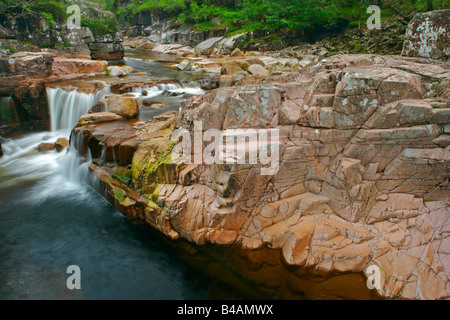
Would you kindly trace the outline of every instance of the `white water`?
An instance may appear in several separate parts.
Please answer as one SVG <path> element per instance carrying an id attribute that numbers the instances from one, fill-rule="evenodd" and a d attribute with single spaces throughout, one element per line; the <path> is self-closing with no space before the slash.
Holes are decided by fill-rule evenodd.
<path id="1" fill-rule="evenodd" d="M 88 168 L 91 161 L 90 157 L 84 161 L 80 159 L 74 145 L 81 147 L 81 137 L 72 136 L 72 143 L 67 152 L 60 153 L 53 151 L 46 153 L 40 153 L 36 148 L 43 142 L 55 143 L 58 138 L 69 139 L 72 130 L 76 125 L 82 115 L 86 114 L 93 105 L 111 93 L 111 89 L 107 86 L 94 94 L 81 93 L 77 91 L 66 91 L 59 88 L 48 88 L 47 93 L 51 119 L 51 132 L 44 132 L 30 135 L 23 138 L 14 140 L 10 139 L 2 143 L 4 155 L 0 160 L 0 188 L 9 187 L 33 181 L 40 180 L 51 175 L 52 185 L 81 185 L 88 175 Z M 150 98 L 158 96 L 166 92 L 182 94 L 187 93 L 196 95 L 204 93 L 197 82 L 193 82 L 184 87 L 174 84 L 163 84 L 152 87 L 144 87 L 135 89 L 133 93 L 136 97 L 142 97 L 142 91 L 147 91 L 146 97 Z"/>
<path id="2" fill-rule="evenodd" d="M 187 86 L 183 87 L 173 83 L 165 84 L 160 84 L 156 86 L 150 87 L 146 87 L 134 88 L 132 93 L 135 97 L 139 97 L 152 98 L 161 95 L 165 92 L 180 94 L 184 94 L 201 95 L 205 94 L 205 90 L 201 89 L 199 84 L 194 82 L 190 82 Z M 143 92 L 146 91 L 147 95 L 143 96 Z"/>
<path id="3" fill-rule="evenodd" d="M 68 92 L 59 88 L 48 88 L 47 93 L 51 119 L 51 129 L 53 132 L 58 131 L 65 131 L 69 135 L 74 126 L 77 124 L 81 116 L 89 112 L 89 110 L 94 104 L 102 99 L 107 95 L 111 94 L 110 88 L 106 87 L 105 89 L 99 91 L 95 94 L 79 93 L 77 90 Z"/>
<path id="4" fill-rule="evenodd" d="M 91 162 L 89 158 L 82 162 L 72 143 L 68 151 L 59 153 L 55 151 L 44 153 L 39 152 L 37 148 L 42 142 L 55 143 L 58 138 L 64 138 L 69 139 L 71 131 L 82 115 L 87 113 L 93 104 L 111 93 L 108 87 L 94 94 L 87 94 L 74 91 L 68 92 L 58 88 L 48 88 L 47 92 L 51 118 L 51 132 L 43 132 L 29 135 L 19 139 L 8 139 L 1 144 L 5 156 L 0 158 L 0 188 L 7 188 L 53 176 L 43 183 L 47 186 L 41 185 L 37 193 L 42 196 L 46 193 L 50 194 L 63 186 L 73 188 L 83 183 L 88 175 L 88 167 Z M 80 137 L 72 137 L 76 140 Z"/>

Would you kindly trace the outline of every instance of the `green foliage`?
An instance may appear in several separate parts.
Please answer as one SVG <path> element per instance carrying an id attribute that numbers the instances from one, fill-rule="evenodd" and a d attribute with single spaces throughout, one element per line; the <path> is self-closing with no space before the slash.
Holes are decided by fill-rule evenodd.
<path id="1" fill-rule="evenodd" d="M 56 23 L 53 17 L 53 14 L 49 13 L 43 12 L 41 13 L 44 18 L 48 23 L 52 24 L 56 24 Z"/>
<path id="2" fill-rule="evenodd" d="M 0 48 L 7 50 L 9 50 L 11 54 L 14 54 L 15 52 L 14 48 L 10 46 L 3 46 Z"/>
<path id="3" fill-rule="evenodd" d="M 82 26 L 90 28 L 94 36 L 101 36 L 106 34 L 110 32 L 114 32 L 117 31 L 118 27 L 118 23 L 117 19 L 96 19 L 90 20 L 87 18 L 82 18 Z"/>
<path id="4" fill-rule="evenodd" d="M 145 2 L 141 4 L 136 6 L 135 13 L 141 12 L 144 11 L 158 11 L 173 12 L 184 9 L 186 7 L 185 2 L 184 0 L 146 0 L 148 1 L 144 1 Z M 135 3 L 140 3 L 143 1 L 134 0 L 132 1 Z"/>
<path id="5" fill-rule="evenodd" d="M 65 20 L 67 13 L 66 15 L 67 2 L 60 0 L 32 0 L 34 1 L 26 0 L 0 0 L 0 15 L 12 16 L 18 18 L 27 18 L 34 17 L 36 18 L 40 16 L 47 20 L 48 22 L 53 24 L 57 22 L 62 22 Z"/>

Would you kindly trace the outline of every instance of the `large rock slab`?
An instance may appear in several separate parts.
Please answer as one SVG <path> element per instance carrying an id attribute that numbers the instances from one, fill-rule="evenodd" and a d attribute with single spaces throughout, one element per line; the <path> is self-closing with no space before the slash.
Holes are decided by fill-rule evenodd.
<path id="1" fill-rule="evenodd" d="M 442 59 L 447 60 L 450 56 L 450 9 L 416 14 L 409 24 L 407 30 L 402 55 L 414 57 L 420 57 L 436 59 Z"/>
<path id="2" fill-rule="evenodd" d="M 82 59 L 75 59 L 55 58 L 52 68 L 54 76 L 64 76 L 70 74 L 88 74 L 95 73 L 93 74 L 104 73 L 107 69 L 107 61 L 98 61 Z"/>
<path id="3" fill-rule="evenodd" d="M 10 56 L 8 60 L 13 61 L 11 68 L 15 74 L 22 75 L 29 77 L 46 77 L 50 75 L 52 71 L 52 64 L 54 60 L 52 53 L 42 52 L 19 52 Z"/>
<path id="4" fill-rule="evenodd" d="M 202 42 L 195 47 L 195 51 L 197 54 L 208 55 L 212 54 L 217 47 L 220 42 L 223 38 L 224 37 L 215 37 L 206 40 Z"/>
<path id="5" fill-rule="evenodd" d="M 303 275 L 310 272 L 326 277 L 348 273 L 369 274 L 368 267 L 375 265 L 380 268 L 380 288 L 376 291 L 384 297 L 414 299 L 444 299 L 450 295 L 449 207 L 450 137 L 449 111 L 450 107 L 450 73 L 447 65 L 441 61 L 418 58 L 387 57 L 368 55 L 343 55 L 332 57 L 300 71 L 296 68 L 286 75 L 261 77 L 246 75 L 250 84 L 219 88 L 201 96 L 192 97 L 182 105 L 178 115 L 163 115 L 148 122 L 132 122 L 81 126 L 75 129 L 87 135 L 95 164 L 102 165 L 98 158 L 105 154 L 106 161 L 131 165 L 132 187 L 123 188 L 112 196 L 129 218 L 144 221 L 172 239 L 182 238 L 197 244 L 235 245 L 254 253 L 264 249 L 279 250 L 283 263 Z M 177 163 L 172 156 L 179 140 L 171 137 L 175 130 L 184 132 L 183 141 L 201 141 L 199 133 L 215 133 L 185 153 L 192 160 L 203 154 L 211 141 L 232 137 L 229 129 L 244 129 L 234 145 L 242 153 L 236 154 L 226 145 L 211 162 Z M 267 175 L 261 174 L 270 164 L 249 162 L 251 155 L 264 155 L 264 143 L 244 136 L 260 130 L 278 132 L 278 141 L 273 142 L 267 155 L 275 155 L 276 170 Z M 234 61 L 224 65 L 223 71 L 234 68 L 242 70 L 233 74 L 238 75 L 255 63 Z M 100 178 L 112 188 L 117 186 L 115 178 L 102 173 Z M 222 81 L 233 80 L 233 76 L 223 74 Z M 198 120 L 205 132 L 198 132 Z M 235 159 L 245 159 L 245 163 L 236 163 Z M 141 203 L 140 198 L 148 199 L 148 204 Z M 119 161 L 121 150 L 126 157 Z"/>

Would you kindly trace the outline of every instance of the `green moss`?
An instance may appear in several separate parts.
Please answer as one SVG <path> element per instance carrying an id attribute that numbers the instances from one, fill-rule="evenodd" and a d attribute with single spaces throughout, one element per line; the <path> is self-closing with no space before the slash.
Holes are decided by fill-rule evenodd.
<path id="1" fill-rule="evenodd" d="M 12 48 L 14 47 L 8 46 L 3 46 L 2 48 L 6 50 L 9 50 L 11 54 L 14 54 L 16 51 Z"/>
<path id="2" fill-rule="evenodd" d="M 132 177 L 131 170 L 130 170 L 126 168 L 120 167 L 116 169 L 112 176 L 117 179 L 119 180 L 128 187 L 131 185 L 132 181 Z"/>
<path id="3" fill-rule="evenodd" d="M 147 167 L 146 172 L 150 175 L 156 173 L 160 167 L 166 164 L 173 164 L 172 159 L 172 152 L 177 143 L 173 142 L 169 147 L 167 150 L 160 154 L 160 155 L 155 162 L 151 162 Z"/>
<path id="4" fill-rule="evenodd" d="M 126 201 L 125 200 L 126 196 L 126 192 L 124 190 L 113 186 L 113 192 L 116 199 L 120 202 Z"/>

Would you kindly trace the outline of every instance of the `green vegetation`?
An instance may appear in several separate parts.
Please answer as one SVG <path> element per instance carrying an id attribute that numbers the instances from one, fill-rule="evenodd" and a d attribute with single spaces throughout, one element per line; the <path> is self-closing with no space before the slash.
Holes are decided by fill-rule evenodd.
<path id="1" fill-rule="evenodd" d="M 82 12 L 82 25 L 91 29 L 95 35 L 101 35 L 118 30 L 119 21 L 132 23 L 135 15 L 150 12 L 156 14 L 163 14 L 183 24 L 193 25 L 200 30 L 217 29 L 226 29 L 230 35 L 242 32 L 250 31 L 255 33 L 255 37 L 269 41 L 305 35 L 321 34 L 335 32 L 347 27 L 354 28 L 365 28 L 367 19 L 370 14 L 366 12 L 369 5 L 376 4 L 380 6 L 382 21 L 395 17 L 408 21 L 418 12 L 440 9 L 450 8 L 450 0 L 292 0 L 137 0 L 89 0 L 92 4 L 88 6 L 88 10 L 94 10 L 97 5 L 106 10 L 114 12 L 118 19 L 110 16 L 101 17 Z M 67 7 L 73 3 L 68 0 L 0 0 L 0 17 L 11 17 L 20 18 L 26 22 L 31 18 L 43 18 L 50 25 L 57 23 L 64 23 L 68 15 L 66 11 Z M 354 43 L 355 50 L 359 48 L 360 44 Z"/>
<path id="2" fill-rule="evenodd" d="M 126 197 L 126 192 L 124 190 L 113 186 L 113 192 L 116 199 L 120 202 L 124 202 L 124 201 Z"/>
<path id="3" fill-rule="evenodd" d="M 418 12 L 427 11 L 431 9 L 439 9 L 450 8 L 450 0 L 380 0 L 376 1 L 364 0 L 196 0 L 192 1 L 182 0 L 133 0 L 123 1 L 119 6 L 115 0 L 96 0 L 95 2 L 102 5 L 106 9 L 114 11 L 121 21 L 131 21 L 136 14 L 148 11 L 154 13 L 164 12 L 182 23 L 195 25 L 199 30 L 228 28 L 230 34 L 247 31 L 257 32 L 262 37 L 264 33 L 303 33 L 307 31 L 330 31 L 340 27 L 348 26 L 353 27 L 365 27 L 365 22 L 369 16 L 366 9 L 372 4 L 378 3 L 382 10 L 382 21 L 396 16 L 408 21 Z"/>
<path id="4" fill-rule="evenodd" d="M 131 170 L 121 167 L 120 167 L 113 173 L 113 177 L 119 180 L 125 185 L 128 187 L 130 187 L 132 180 Z"/>
<path id="5" fill-rule="evenodd" d="M 109 32 L 113 32 L 117 31 L 118 27 L 118 23 L 117 19 L 96 19 L 90 20 L 86 18 L 82 19 L 82 26 L 90 28 L 94 36 L 99 36 L 107 34 Z"/>
<path id="6" fill-rule="evenodd" d="M 62 22 L 66 19 L 67 13 L 66 14 L 67 5 L 66 1 L 58 0 L 0 0 L 0 16 L 9 16 L 17 18 L 23 18 L 25 19 L 42 17 L 51 24 L 58 22 Z"/>

